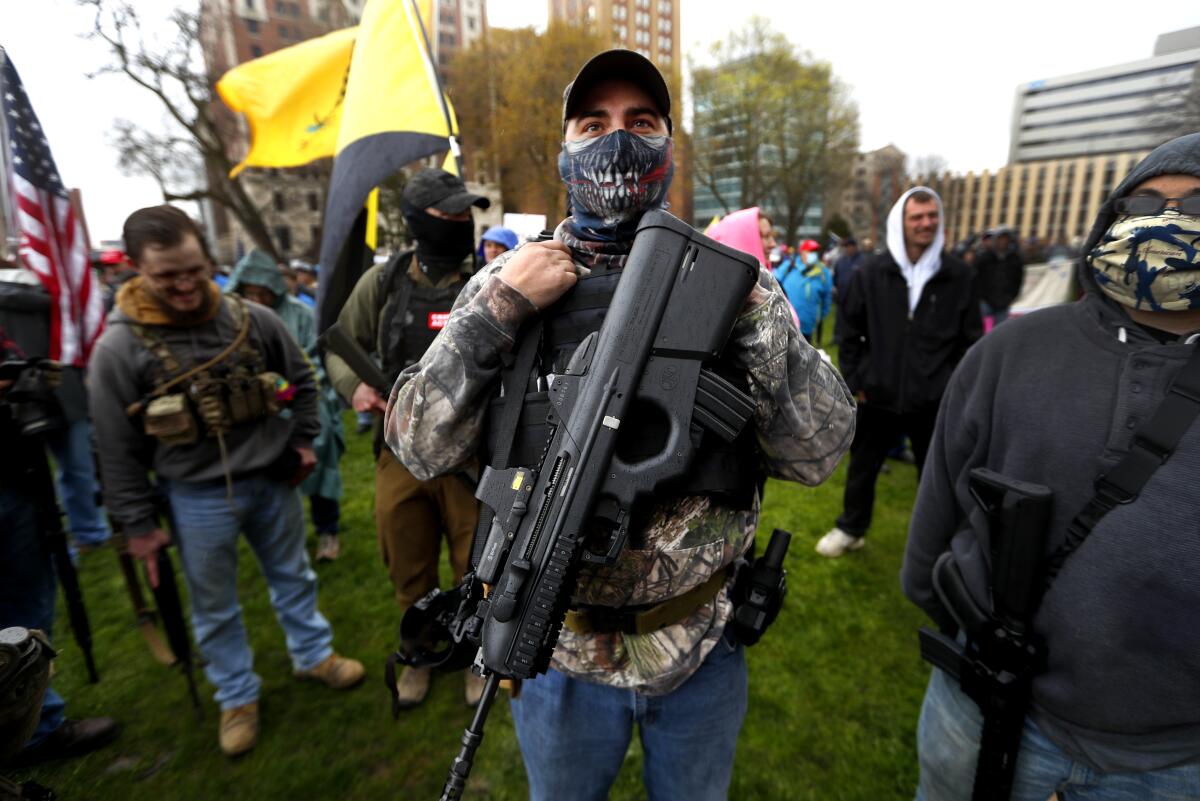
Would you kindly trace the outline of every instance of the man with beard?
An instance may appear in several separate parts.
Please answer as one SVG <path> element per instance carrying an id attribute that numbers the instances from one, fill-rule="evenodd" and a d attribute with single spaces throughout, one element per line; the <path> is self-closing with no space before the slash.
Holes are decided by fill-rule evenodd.
<path id="1" fill-rule="evenodd" d="M 727 626 L 732 614 L 730 566 L 749 550 L 758 521 L 760 473 L 813 485 L 830 475 L 853 434 L 853 401 L 839 375 L 800 336 L 785 296 L 766 268 L 762 268 L 719 360 L 753 397 L 755 414 L 747 435 L 720 456 L 702 447 L 684 484 L 636 510 L 627 545 L 614 564 L 582 569 L 569 615 L 546 675 L 524 682 L 511 707 L 534 801 L 605 798 L 626 754 L 635 721 L 644 747 L 647 795 L 652 798 L 724 799 L 728 793 L 736 742 L 747 704 L 747 673 L 743 650 Z M 558 226 L 551 241 L 531 243 L 502 255 L 467 283 L 444 328 L 420 361 L 403 371 L 389 399 L 385 428 L 388 443 L 418 479 L 450 474 L 475 460 L 498 378 L 524 322 L 540 314 L 544 336 L 536 375 L 539 387 L 561 372 L 579 340 L 600 327 L 644 212 L 663 207 L 673 170 L 670 96 L 662 76 L 650 61 L 630 50 L 609 50 L 587 62 L 565 93 L 560 173 L 569 191 L 571 215 Z M 640 614 L 656 614 L 664 625 L 648 632 L 630 624 Z M 522 415 L 513 437 L 518 444 L 530 440 L 535 422 Z"/>
<path id="2" fill-rule="evenodd" d="M 237 539 L 242 532 L 260 563 L 297 677 L 316 680 L 336 689 L 351 688 L 363 679 L 363 665 L 333 653 L 331 626 L 317 609 L 317 581 L 306 554 L 303 510 L 297 486 L 317 464 L 311 441 L 320 431 L 314 373 L 284 324 L 271 310 L 222 293 L 211 279 L 213 262 L 198 226 L 182 211 L 166 205 L 137 210 L 124 222 L 125 249 L 140 274 L 122 286 L 105 332 L 95 349 L 90 368 L 91 402 L 106 508 L 128 538 L 130 554 L 144 561 L 151 584 L 158 584 L 156 553 L 170 542 L 160 519 L 159 491 L 168 499 L 192 607 L 193 629 L 221 710 L 219 737 L 221 749 L 231 756 L 246 752 L 257 743 L 260 678 L 255 674 L 237 595 Z"/>
<path id="3" fill-rule="evenodd" d="M 914 187 L 898 198 L 887 219 L 887 250 L 872 257 L 855 271 L 839 313 L 839 367 L 858 400 L 857 426 L 847 473 L 842 515 L 816 545 L 816 552 L 832 559 L 862 547 L 872 518 L 876 481 L 888 455 L 907 435 L 911 441 L 919 475 L 923 467 L 941 397 L 956 365 L 983 331 L 973 272 L 957 258 L 943 252 L 944 228 L 941 200 L 930 188 Z"/>
<path id="4" fill-rule="evenodd" d="M 378 353 L 384 374 L 393 382 L 404 367 L 416 363 L 444 325 L 454 300 L 475 269 L 472 207 L 488 208 L 490 200 L 468 192 L 461 179 L 443 170 L 426 168 L 409 178 L 402 194 L 403 213 L 416 245 L 363 273 L 338 317 L 339 324 L 367 353 Z M 423 480 L 415 477 L 383 445 L 382 426 L 377 422 L 375 442 L 376 464 L 375 519 L 381 554 L 392 581 L 399 606 L 404 610 L 438 586 L 440 539 L 446 537 L 456 581 L 465 573 L 478 512 L 470 477 L 462 473 Z M 325 358 L 334 388 L 359 412 L 385 412 L 385 400 L 332 351 Z M 430 684 L 430 669 L 406 667 L 396 681 L 400 707 L 413 707 L 425 700 Z M 482 694 L 483 681 L 467 671 L 465 701 L 473 707 Z"/>

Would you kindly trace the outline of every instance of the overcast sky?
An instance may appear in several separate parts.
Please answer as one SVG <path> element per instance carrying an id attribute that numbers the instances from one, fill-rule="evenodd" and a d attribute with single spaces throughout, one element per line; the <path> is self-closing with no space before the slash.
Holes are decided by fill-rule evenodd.
<path id="1" fill-rule="evenodd" d="M 681 1 L 683 51 L 703 58 L 707 47 L 752 14 L 768 17 L 795 44 L 832 63 L 836 74 L 849 84 L 860 111 L 862 147 L 870 150 L 892 142 L 912 156 L 937 154 L 958 171 L 1000 167 L 1006 160 L 1014 92 L 1020 83 L 1151 56 L 1157 34 L 1200 24 L 1200 2 L 1157 4 L 1152 13 L 1139 13 L 1136 3 L 1099 0 L 1090 2 L 925 0 L 920 4 L 880 0 L 796 4 L 790 0 L 739 0 L 735 3 Z M 118 237 L 122 220 L 133 209 L 160 200 L 153 182 L 120 174 L 108 139 L 113 117 L 126 116 L 152 127 L 159 125 L 163 114 L 144 93 L 111 76 L 89 81 L 84 75 L 103 61 L 103 51 L 78 37 L 90 21 L 72 0 L 0 0 L 0 42 L 13 60 L 45 129 L 65 184 L 81 187 L 93 241 Z M 486 0 L 490 25 L 505 27 L 546 25 L 547 0 Z M 160 14 L 171 5 L 167 0 L 134 0 L 150 14 Z"/>

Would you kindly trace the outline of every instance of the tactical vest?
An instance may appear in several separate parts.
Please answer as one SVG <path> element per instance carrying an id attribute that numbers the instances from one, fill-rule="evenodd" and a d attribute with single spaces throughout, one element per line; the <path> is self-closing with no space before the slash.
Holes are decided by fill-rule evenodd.
<path id="1" fill-rule="evenodd" d="M 540 316 L 539 365 L 535 375 L 530 377 L 506 463 L 497 465 L 496 457 L 507 427 L 501 420 L 505 412 L 505 397 L 494 398 L 490 404 L 482 446 L 483 463 L 494 467 L 537 466 L 552 431 L 546 417 L 551 409 L 546 376 L 563 372 L 577 346 L 590 334 L 599 331 L 621 275 L 622 270 L 597 271 L 580 278 L 564 297 Z M 700 445 L 687 477 L 673 486 L 663 488 L 663 495 L 710 495 L 735 508 L 751 509 L 759 478 L 759 458 L 754 426 L 751 422 L 731 444 L 705 430 L 701 436 Z M 624 420 L 616 451 L 629 463 L 661 452 L 669 433 L 666 419 L 652 414 Z M 749 377 L 723 354 L 714 364 L 704 365 L 747 393 Z M 516 386 L 510 366 L 502 371 L 502 386 Z M 513 352 L 520 350 L 523 336 L 529 335 L 528 327 L 519 334 Z"/>
<path id="2" fill-rule="evenodd" d="M 392 300 L 380 322 L 380 343 L 383 372 L 390 382 L 394 382 L 404 368 L 419 360 L 445 325 L 454 302 L 466 282 L 460 279 L 447 287 L 440 288 L 420 286 L 408 274 L 414 251 L 408 250 L 394 256 L 381 275 L 381 298 Z"/>
<path id="3" fill-rule="evenodd" d="M 249 340 L 250 314 L 241 298 L 225 296 L 231 307 L 238 332 L 231 345 L 212 358 L 192 368 L 183 368 L 166 342 L 151 329 L 137 323 L 130 326 L 136 337 L 156 358 L 154 386 L 146 398 L 130 406 L 126 413 L 131 417 L 144 413 L 144 432 L 166 445 L 193 445 L 202 434 L 219 436 L 235 427 L 252 423 L 279 412 L 287 397 L 287 382 L 277 373 L 266 371 L 262 357 Z"/>

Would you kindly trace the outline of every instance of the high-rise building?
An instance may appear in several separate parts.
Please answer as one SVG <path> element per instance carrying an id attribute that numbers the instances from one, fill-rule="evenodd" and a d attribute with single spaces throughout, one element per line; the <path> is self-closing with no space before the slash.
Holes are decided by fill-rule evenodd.
<path id="1" fill-rule="evenodd" d="M 1182 107 L 1187 90 L 1196 85 L 1200 62 L 1200 27 L 1159 35 L 1152 57 L 1063 76 L 1032 81 L 1018 87 L 1013 116 L 1009 163 L 1150 150 L 1170 137 L 1171 115 Z"/>
<path id="2" fill-rule="evenodd" d="M 690 138 L 682 129 L 682 54 L 680 50 L 680 17 L 682 0 L 549 0 L 549 20 L 584 25 L 596 31 L 614 47 L 621 47 L 637 51 L 655 63 L 664 75 L 671 90 L 675 110 L 673 122 L 675 127 L 674 146 L 675 172 L 668 198 L 671 212 L 685 221 L 693 216 L 692 180 L 689 148 Z"/>
<path id="3" fill-rule="evenodd" d="M 592 25 L 615 47 L 623 47 L 637 51 L 653 61 L 665 72 L 678 73 L 681 67 L 680 36 L 680 7 L 682 0 L 549 0 L 550 19 Z"/>
<path id="4" fill-rule="evenodd" d="M 467 48 L 485 32 L 487 26 L 486 7 L 485 0 L 432 0 L 435 7 L 436 27 L 426 22 L 431 31 L 433 52 L 439 69 L 443 74 L 453 55 L 460 50 Z"/>

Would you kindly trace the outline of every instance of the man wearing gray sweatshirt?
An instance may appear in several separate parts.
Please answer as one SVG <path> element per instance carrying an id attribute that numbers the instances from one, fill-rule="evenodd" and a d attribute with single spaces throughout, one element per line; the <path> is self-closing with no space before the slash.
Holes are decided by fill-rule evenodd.
<path id="1" fill-rule="evenodd" d="M 313 369 L 281 320 L 269 309 L 222 294 L 211 278 L 213 263 L 199 227 L 184 212 L 166 205 L 134 211 L 123 226 L 126 249 L 139 274 L 123 285 L 92 358 L 89 375 L 91 404 L 106 508 L 128 538 L 130 554 L 144 561 L 151 584 L 157 584 L 157 552 L 170 542 L 160 519 L 159 491 L 169 500 L 192 608 L 193 629 L 221 710 L 219 739 L 222 750 L 231 756 L 250 750 L 257 741 L 260 678 L 256 675 L 237 597 L 237 538 L 243 533 L 261 565 L 297 677 L 316 680 L 338 689 L 354 686 L 364 677 L 362 664 L 333 653 L 331 626 L 317 608 L 317 582 L 304 547 L 304 517 L 296 487 L 317 464 L 311 442 L 320 429 Z"/>
<path id="2" fill-rule="evenodd" d="M 1070 523 L 1096 495 L 1093 482 L 1135 450 L 1147 449 L 1133 438 L 1171 393 L 1176 404 L 1188 402 L 1168 391 L 1200 339 L 1200 133 L 1165 143 L 1139 163 L 1100 209 L 1077 273 L 1086 295 L 1079 302 L 1030 314 L 999 328 L 969 351 L 946 389 L 913 515 L 901 580 L 907 596 L 937 620 L 947 619 L 930 581 L 934 563 L 946 550 L 953 553 L 975 601 L 987 609 L 988 546 L 966 481 L 971 468 L 986 467 L 1012 478 L 1051 487 L 1054 496 L 1046 556 L 1058 551 Z M 1150 461 L 1152 473 L 1134 500 L 1105 512 L 1051 580 L 1032 623 L 1049 656 L 1035 681 L 1017 763 L 1012 800 L 1043 801 L 1055 791 L 1061 801 L 1200 798 L 1200 491 L 1200 422 L 1192 422 L 1173 451 Z M 934 669 L 917 729 L 921 772 L 918 800 L 957 801 L 970 798 L 982 722 L 978 708 L 944 672 Z"/>

